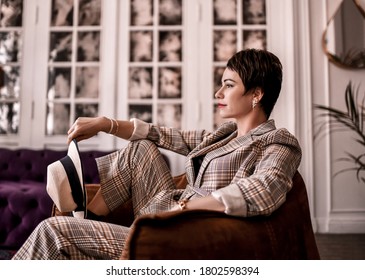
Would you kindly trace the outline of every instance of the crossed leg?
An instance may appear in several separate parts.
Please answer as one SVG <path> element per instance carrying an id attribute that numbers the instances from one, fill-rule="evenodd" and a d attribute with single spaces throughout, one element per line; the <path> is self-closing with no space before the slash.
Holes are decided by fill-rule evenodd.
<path id="1" fill-rule="evenodd" d="M 136 217 L 143 214 L 167 210 L 176 203 L 173 197 L 178 192 L 166 162 L 156 146 L 151 141 L 142 140 L 129 143 L 126 148 L 101 158 L 97 160 L 101 182 L 101 190 L 87 208 L 97 214 L 105 215 L 132 197 L 134 212 Z M 119 258 L 130 230 L 130 228 L 101 222 L 70 217 L 51 217 L 40 223 L 16 254 L 13 259 L 114 259 Z"/>

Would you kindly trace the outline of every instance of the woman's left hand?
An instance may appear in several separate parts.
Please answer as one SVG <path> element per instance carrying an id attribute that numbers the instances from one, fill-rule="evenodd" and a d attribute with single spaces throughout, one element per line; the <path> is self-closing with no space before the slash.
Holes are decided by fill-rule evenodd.
<path id="1" fill-rule="evenodd" d="M 183 210 L 178 203 L 170 209 L 170 211 L 185 210 L 201 209 L 204 210 L 211 210 L 223 212 L 225 211 L 225 207 L 222 203 L 215 199 L 212 195 L 207 195 L 209 196 L 194 199 L 192 200 L 187 200 L 184 204 Z"/>

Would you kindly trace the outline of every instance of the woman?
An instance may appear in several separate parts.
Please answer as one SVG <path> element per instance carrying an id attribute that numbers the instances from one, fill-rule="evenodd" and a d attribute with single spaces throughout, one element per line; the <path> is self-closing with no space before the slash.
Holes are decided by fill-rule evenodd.
<path id="1" fill-rule="evenodd" d="M 100 132 L 106 132 L 131 141 L 127 147 L 97 160 L 101 184 L 101 189 L 88 206 L 88 219 L 77 219 L 70 217 L 52 217 L 41 223 L 14 257 L 16 259 L 116 259 L 120 256 L 130 228 L 95 221 L 132 197 L 135 216 L 164 211 L 192 209 L 207 209 L 225 212 L 226 214 L 244 217 L 258 215 L 269 215 L 285 201 L 286 194 L 291 188 L 292 178 L 300 163 L 301 157 L 301 150 L 296 138 L 285 129 L 276 129 L 273 121 L 269 117 L 281 90 L 282 74 L 282 67 L 278 57 L 267 51 L 250 49 L 236 53 L 228 62 L 222 78 L 222 86 L 216 93 L 220 115 L 224 118 L 232 118 L 236 121 L 225 123 L 214 132 L 210 133 L 204 130 L 186 131 L 152 125 L 136 119 L 130 121 L 112 120 L 104 117 L 90 118 L 79 118 L 69 130 L 68 141 L 88 139 Z M 170 172 L 157 147 L 161 147 L 186 156 L 186 173 L 188 184 L 185 190 L 176 189 Z"/>

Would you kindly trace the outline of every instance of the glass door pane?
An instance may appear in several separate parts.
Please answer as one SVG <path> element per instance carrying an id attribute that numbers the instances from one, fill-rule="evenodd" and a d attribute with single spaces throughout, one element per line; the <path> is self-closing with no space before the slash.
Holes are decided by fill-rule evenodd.
<path id="1" fill-rule="evenodd" d="M 50 31 L 48 69 L 48 79 L 46 104 L 46 135 L 65 135 L 71 124 L 79 117 L 91 117 L 99 115 L 99 105 L 100 101 L 99 86 L 100 60 L 101 62 L 100 50 L 102 31 L 101 24 L 102 4 L 102 0 L 53 0 L 51 5 L 50 22 Z"/>
<path id="2" fill-rule="evenodd" d="M 183 95 L 183 76 L 182 78 L 184 56 L 183 49 L 184 32 L 183 31 L 183 0 L 131 0 L 130 3 L 129 25 L 128 30 L 130 42 L 129 49 L 128 74 L 128 95 L 127 99 L 128 107 L 128 118 L 134 117 L 161 125 L 181 128 L 183 111 L 182 101 Z"/>
<path id="3" fill-rule="evenodd" d="M 213 67 L 212 72 L 214 93 L 218 90 L 221 85 L 221 79 L 227 60 L 235 53 L 240 50 L 250 48 L 266 49 L 267 45 L 266 4 L 266 0 L 213 0 L 213 31 L 213 40 L 212 44 L 213 58 Z M 224 120 L 221 119 L 217 110 L 216 103 L 214 101 L 213 116 L 213 126 L 215 130 Z"/>
<path id="4" fill-rule="evenodd" d="M 10 1 L 0 0 L 0 75 L 0 135 L 15 135 L 19 133 L 20 113 L 20 100 L 21 78 L 21 68 L 20 70 L 22 55 L 22 39 L 23 23 L 22 19 L 23 15 L 23 1 Z"/>

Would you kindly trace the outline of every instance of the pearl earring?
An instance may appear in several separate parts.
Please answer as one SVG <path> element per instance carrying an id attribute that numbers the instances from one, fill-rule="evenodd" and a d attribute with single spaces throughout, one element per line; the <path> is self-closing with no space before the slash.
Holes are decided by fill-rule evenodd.
<path id="1" fill-rule="evenodd" d="M 252 102 L 252 109 L 254 109 L 257 104 L 257 100 L 255 99 L 253 99 Z"/>

